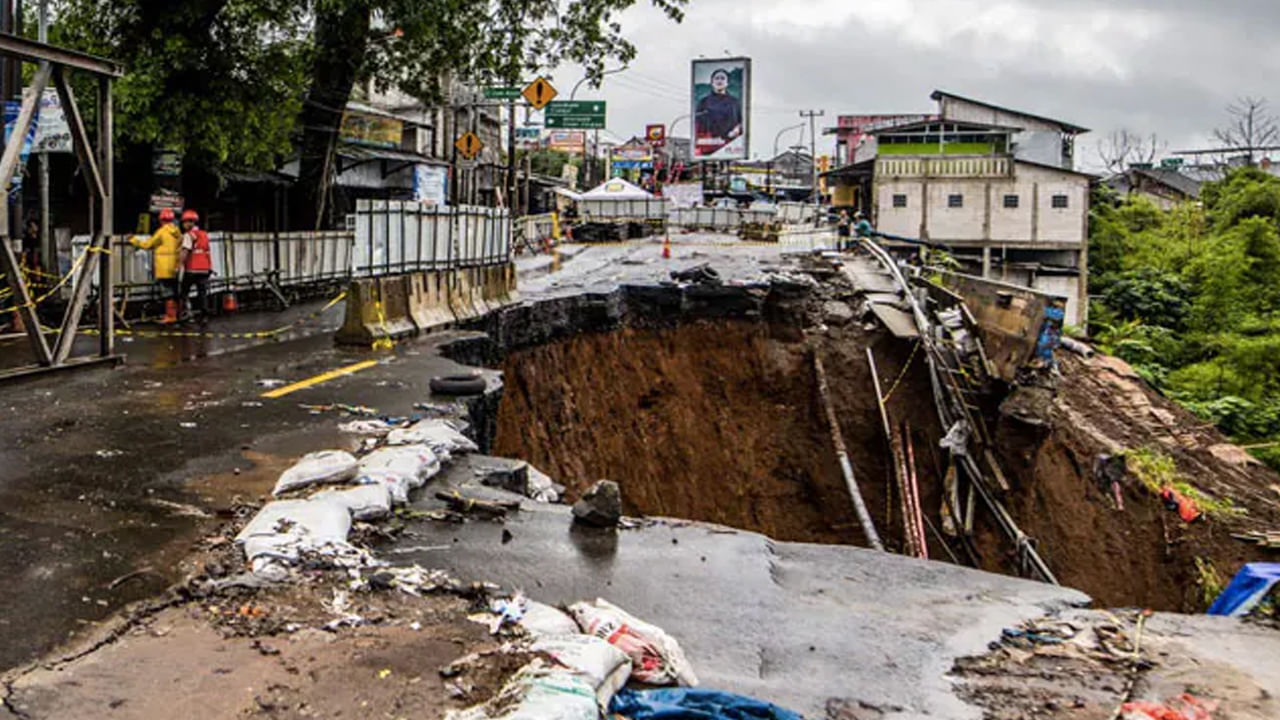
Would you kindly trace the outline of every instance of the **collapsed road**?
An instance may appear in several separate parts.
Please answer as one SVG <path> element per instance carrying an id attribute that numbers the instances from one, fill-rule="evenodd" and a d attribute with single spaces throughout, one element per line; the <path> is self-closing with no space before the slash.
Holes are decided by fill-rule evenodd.
<path id="1" fill-rule="evenodd" d="M 262 379 L 303 377 L 370 356 L 333 347 L 321 336 L 273 344 L 174 368 L 130 368 L 116 373 L 76 376 L 69 386 L 42 381 L 22 390 L 60 396 L 14 434 L 24 470 L 6 481 L 5 544 L 22 550 L 9 575 L 25 579 L 6 601 L 10 624 L 24 640 L 4 661 L 15 666 L 48 650 L 80 623 L 112 615 L 122 604 L 210 572 L 207 557 L 238 524 L 261 503 L 280 471 L 303 453 L 324 448 L 359 449 L 361 441 L 336 431 L 343 405 L 407 417 L 420 401 L 448 407 L 488 453 L 527 460 L 564 486 L 571 500 L 601 477 L 619 482 L 627 515 L 672 517 L 614 533 L 577 530 L 563 506 L 528 503 L 502 523 L 433 521 L 446 488 L 480 496 L 474 457 L 453 465 L 416 496 L 394 532 L 373 544 L 382 557 L 522 590 L 550 604 L 605 596 L 678 637 L 704 685 L 761 697 L 816 717 L 980 717 L 984 706 L 993 716 L 1106 717 L 1135 694 L 1136 669 L 1127 655 L 1103 674 L 1082 650 L 1073 690 L 1039 687 L 1019 670 L 1042 660 L 1038 647 L 999 646 L 1007 631 L 1067 613 L 1081 643 L 1106 626 L 1141 636 L 1142 622 L 1068 608 L 1090 604 L 1195 611 L 1204 607 L 1194 570 L 1207 560 L 1225 574 L 1264 551 L 1229 537 L 1243 527 L 1275 527 L 1274 477 L 1147 389 L 1112 358 L 1063 359 L 1060 387 L 1003 408 L 984 408 L 1004 484 L 998 500 L 1025 539 L 1012 541 L 990 513 L 957 513 L 948 531 L 940 516 L 950 493 L 938 442 L 946 435 L 923 350 L 865 311 L 885 268 L 870 257 L 784 256 L 783 248 L 691 242 L 664 262 L 655 243 L 577 248 L 557 272 L 530 262 L 520 303 L 491 313 L 464 329 L 402 344 L 366 371 L 299 390 L 280 402 L 260 400 Z M 191 691 L 193 718 L 243 711 L 281 717 L 345 707 L 315 679 L 291 680 L 319 641 L 297 633 L 326 623 L 297 598 L 274 602 L 268 589 L 258 601 L 275 622 L 234 632 L 208 631 L 195 609 L 210 602 L 172 593 L 172 602 L 76 634 L 77 649 L 46 655 L 43 670 L 7 674 L 5 708 L 18 717 L 75 717 L 110 707 L 116 717 L 141 717 Z M 1277 635 L 1229 619 L 1156 616 L 1147 639 L 1168 655 L 1141 675 L 1160 698 L 1171 697 L 1185 667 L 1214 667 L 1216 682 L 1197 691 L 1239 717 L 1275 717 Z M 436 628 L 417 611 L 391 605 L 369 626 L 335 631 L 328 647 L 399 648 L 377 668 L 357 649 L 328 662 L 399 679 L 363 700 L 390 713 L 431 684 L 432 714 L 476 700 L 442 694 L 431 662 L 414 663 L 414 637 L 372 638 L 412 622 Z M 1139 479 L 1121 485 L 1122 511 L 1092 474 L 1096 455 L 1134 449 L 1162 452 L 1213 497 L 1230 497 L 1247 509 L 1184 526 Z M 816 375 L 820 363 L 853 474 L 888 553 L 874 553 L 851 500 Z M 427 390 L 428 378 L 481 366 L 489 391 L 472 402 L 443 404 Z M 227 652 L 288 690 L 251 687 L 217 655 Z M 1027 573 L 1029 549 L 1066 588 L 1008 576 Z M 667 274 L 711 263 L 719 282 L 671 283 Z M 91 431 L 95 447 L 66 447 L 58 438 L 68 426 Z M 164 658 L 189 651 L 193 662 L 175 666 Z M 428 656 L 451 660 L 447 639 Z M 463 609 L 445 604 L 432 610 L 442 618 Z"/>

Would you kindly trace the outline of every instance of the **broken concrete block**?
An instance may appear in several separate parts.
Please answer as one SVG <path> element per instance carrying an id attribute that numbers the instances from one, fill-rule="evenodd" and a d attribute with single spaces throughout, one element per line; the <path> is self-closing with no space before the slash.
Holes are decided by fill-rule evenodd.
<path id="1" fill-rule="evenodd" d="M 851 322 L 854 318 L 854 313 L 851 307 L 846 303 L 839 301 L 828 301 L 823 303 L 823 321 L 827 324 L 837 326 L 841 326 Z"/>
<path id="2" fill-rule="evenodd" d="M 616 527 L 621 517 L 621 499 L 620 488 L 615 481 L 602 480 L 595 483 L 573 506 L 574 521 L 595 527 Z"/>

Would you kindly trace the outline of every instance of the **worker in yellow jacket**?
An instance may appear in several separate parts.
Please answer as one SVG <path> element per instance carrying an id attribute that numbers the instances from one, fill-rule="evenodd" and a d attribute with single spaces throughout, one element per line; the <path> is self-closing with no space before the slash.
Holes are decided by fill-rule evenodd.
<path id="1" fill-rule="evenodd" d="M 182 233 L 175 221 L 175 211 L 166 208 L 160 211 L 159 218 L 161 225 L 150 238 L 145 239 L 134 236 L 129 241 L 136 248 L 154 251 L 153 264 L 154 278 L 164 291 L 165 301 L 165 316 L 162 322 L 170 325 L 178 321 L 179 259 Z"/>

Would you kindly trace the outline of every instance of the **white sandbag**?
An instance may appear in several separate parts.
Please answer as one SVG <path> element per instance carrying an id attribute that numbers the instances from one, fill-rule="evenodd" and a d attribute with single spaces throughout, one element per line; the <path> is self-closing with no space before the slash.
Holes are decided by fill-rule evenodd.
<path id="1" fill-rule="evenodd" d="M 417 486 L 416 481 L 404 474 L 398 472 L 382 470 L 369 470 L 359 474 L 354 482 L 359 485 L 373 485 L 385 487 L 391 498 L 392 503 L 396 505 L 402 505 L 407 503 L 410 490 Z"/>
<path id="2" fill-rule="evenodd" d="M 549 605 L 530 600 L 526 600 L 524 613 L 518 624 L 533 636 L 576 634 L 580 632 L 577 623 L 570 616 L 558 609 Z"/>
<path id="3" fill-rule="evenodd" d="M 397 427 L 383 420 L 377 419 L 372 420 L 368 419 L 359 419 L 340 424 L 338 427 L 339 431 L 346 433 L 379 437 L 385 436 Z"/>
<path id="4" fill-rule="evenodd" d="M 435 453 L 426 445 L 406 445 L 402 446 L 380 448 L 367 455 L 359 461 L 359 474 L 374 472 L 398 474 L 408 479 L 411 487 L 418 488 L 441 470 L 441 464 Z"/>
<path id="5" fill-rule="evenodd" d="M 532 645 L 531 650 L 546 655 L 557 664 L 580 674 L 589 680 L 596 691 L 597 702 L 602 709 L 607 709 L 615 693 L 626 684 L 632 670 L 631 660 L 623 651 L 603 639 L 594 636 L 575 633 L 563 635 L 542 637 Z"/>
<path id="6" fill-rule="evenodd" d="M 387 444 L 394 445 L 425 444 L 443 458 L 451 455 L 478 451 L 478 446 L 446 421 L 438 418 L 421 420 L 408 428 L 394 430 L 387 435 Z"/>
<path id="7" fill-rule="evenodd" d="M 462 710 L 448 711 L 444 720 L 599 720 L 600 712 L 594 690 L 584 676 L 564 669 L 549 667 L 542 659 L 536 659 L 524 667 L 506 683 L 497 695 L 488 702 Z"/>
<path id="8" fill-rule="evenodd" d="M 281 474 L 272 494 L 277 496 L 294 489 L 316 484 L 335 484 L 348 482 L 356 477 L 358 470 L 358 463 L 353 455 L 345 451 L 325 450 L 305 455 L 293 466 Z"/>
<path id="9" fill-rule="evenodd" d="M 295 562 L 302 551 L 318 549 L 328 545 L 345 545 L 351 525 L 351 516 L 346 506 L 336 502 L 319 500 L 285 500 L 267 503 L 234 539 L 243 547 L 247 560 L 253 563 L 264 558 Z"/>
<path id="10" fill-rule="evenodd" d="M 347 508 L 354 520 L 365 521 L 383 518 L 390 514 L 392 503 L 391 491 L 386 484 L 365 484 L 359 486 L 341 489 L 324 490 L 311 496 L 310 500 L 335 502 Z"/>
<path id="11" fill-rule="evenodd" d="M 568 609 L 583 632 L 608 641 L 626 654 L 632 661 L 632 677 L 641 682 L 654 685 L 682 684 L 688 686 L 696 686 L 698 681 L 679 644 L 662 629 L 638 619 L 603 599 L 597 599 L 594 604 L 579 601 Z"/>

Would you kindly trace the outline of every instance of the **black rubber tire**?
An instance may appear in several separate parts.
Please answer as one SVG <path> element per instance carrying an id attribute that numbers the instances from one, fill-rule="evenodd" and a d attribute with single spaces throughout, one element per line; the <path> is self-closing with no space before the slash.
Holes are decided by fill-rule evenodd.
<path id="1" fill-rule="evenodd" d="M 487 388 L 487 384 L 484 378 L 476 375 L 458 375 L 454 376 L 438 376 L 431 378 L 429 385 L 433 394 L 461 396 L 467 396 L 483 394 Z"/>

